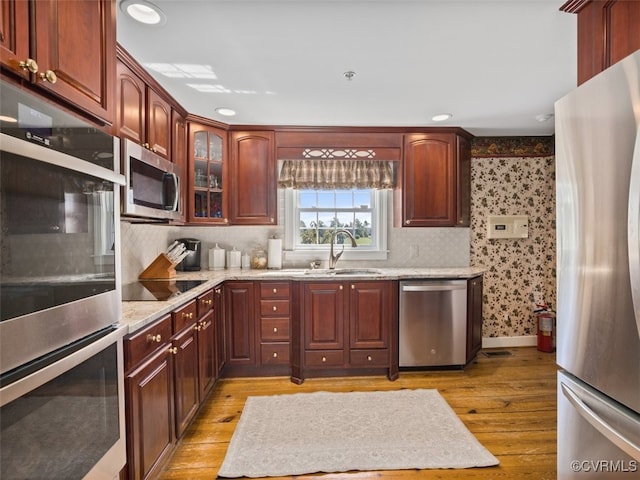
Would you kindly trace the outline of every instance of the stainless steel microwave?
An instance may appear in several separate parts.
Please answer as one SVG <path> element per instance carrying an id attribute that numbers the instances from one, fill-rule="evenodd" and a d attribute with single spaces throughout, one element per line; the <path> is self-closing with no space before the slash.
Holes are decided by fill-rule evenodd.
<path id="1" fill-rule="evenodd" d="M 125 191 L 122 196 L 122 214 L 126 216 L 165 220 L 177 220 L 181 218 L 180 191 L 180 184 L 182 175 L 181 168 L 177 165 L 161 157 L 155 153 L 125 138 L 122 143 L 123 172 L 126 179 Z"/>

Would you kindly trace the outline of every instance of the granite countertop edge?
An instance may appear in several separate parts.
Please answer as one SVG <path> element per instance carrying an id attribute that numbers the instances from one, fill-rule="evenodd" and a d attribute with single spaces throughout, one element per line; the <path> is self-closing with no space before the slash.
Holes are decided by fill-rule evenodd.
<path id="1" fill-rule="evenodd" d="M 194 272 L 179 272 L 175 280 L 203 280 L 202 284 L 166 301 L 122 301 L 122 315 L 120 323 L 128 327 L 128 333 L 132 334 L 175 310 L 175 309 L 189 301 L 229 280 L 253 280 L 274 281 L 278 280 L 297 281 L 315 281 L 330 280 L 334 281 L 367 280 L 443 279 L 460 279 L 471 278 L 482 274 L 487 270 L 476 267 L 426 268 L 394 268 L 375 268 L 377 273 L 373 275 L 365 273 L 340 276 L 326 275 L 305 275 L 300 273 L 305 269 L 264 270 L 229 269 L 221 270 L 205 270 Z"/>

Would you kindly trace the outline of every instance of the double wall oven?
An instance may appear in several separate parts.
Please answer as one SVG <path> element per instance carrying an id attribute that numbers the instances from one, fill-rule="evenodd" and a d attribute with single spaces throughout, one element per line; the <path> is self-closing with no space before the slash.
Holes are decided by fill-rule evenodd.
<path id="1" fill-rule="evenodd" d="M 126 329 L 119 322 L 121 311 L 119 240 L 120 189 L 126 181 L 119 171 L 119 144 L 118 140 L 32 95 L 2 81 L 0 112 L 0 478 L 5 479 L 49 479 L 116 478 L 126 462 L 123 381 L 123 337 Z"/>

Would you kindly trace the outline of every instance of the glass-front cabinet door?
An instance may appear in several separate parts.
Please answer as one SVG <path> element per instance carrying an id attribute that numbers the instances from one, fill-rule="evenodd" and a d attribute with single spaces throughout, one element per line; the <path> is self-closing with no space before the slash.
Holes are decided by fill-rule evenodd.
<path id="1" fill-rule="evenodd" d="M 190 163 L 189 176 L 190 203 L 189 208 L 189 222 L 196 223 L 228 223 L 226 187 L 226 131 L 217 128 L 190 122 L 189 129 L 189 159 Z"/>

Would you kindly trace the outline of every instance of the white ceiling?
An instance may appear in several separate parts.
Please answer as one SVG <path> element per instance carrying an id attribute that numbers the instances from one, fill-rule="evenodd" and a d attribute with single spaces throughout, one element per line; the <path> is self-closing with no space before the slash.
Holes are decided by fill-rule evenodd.
<path id="1" fill-rule="evenodd" d="M 459 126 L 478 136 L 509 135 L 551 135 L 555 129 L 553 119 L 540 123 L 535 116 L 553 113 L 554 102 L 576 86 L 576 16 L 558 11 L 564 0 L 231 0 L 150 0 L 164 11 L 168 19 L 163 27 L 146 26 L 127 18 L 118 7 L 117 39 L 188 112 L 235 125 L 396 126 Z M 218 78 L 170 78 L 151 68 L 151 64 L 200 65 Z M 228 107 L 238 111 L 236 117 L 223 117 L 214 111 L 219 107 Z M 452 119 L 436 124 L 430 117 L 443 111 L 454 115 Z M 201 92 L 188 85 L 202 85 L 215 91 Z M 349 70 L 357 73 L 350 82 L 343 75 Z"/>

